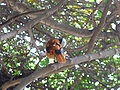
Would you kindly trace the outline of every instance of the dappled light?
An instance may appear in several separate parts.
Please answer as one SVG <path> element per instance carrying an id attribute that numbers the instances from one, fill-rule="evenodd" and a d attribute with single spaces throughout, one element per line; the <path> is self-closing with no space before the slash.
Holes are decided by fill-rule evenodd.
<path id="1" fill-rule="evenodd" d="M 0 0 L 0 90 L 23 90 L 25 87 L 25 90 L 117 90 L 120 86 L 120 24 L 120 0 Z M 65 45 L 59 41 L 60 39 L 64 39 L 66 40 Z M 51 44 L 48 40 L 56 40 L 57 42 Z M 62 50 L 64 46 L 64 52 Z M 61 59 L 62 56 L 63 62 Z M 51 52 L 53 56 L 51 56 Z"/>

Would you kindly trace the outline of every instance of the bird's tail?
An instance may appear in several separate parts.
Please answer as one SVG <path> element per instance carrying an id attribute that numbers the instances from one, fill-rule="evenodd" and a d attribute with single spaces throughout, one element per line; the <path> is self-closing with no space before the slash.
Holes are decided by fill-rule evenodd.
<path id="1" fill-rule="evenodd" d="M 56 54 L 55 56 L 58 62 L 61 63 L 66 63 L 66 60 L 62 54 Z"/>

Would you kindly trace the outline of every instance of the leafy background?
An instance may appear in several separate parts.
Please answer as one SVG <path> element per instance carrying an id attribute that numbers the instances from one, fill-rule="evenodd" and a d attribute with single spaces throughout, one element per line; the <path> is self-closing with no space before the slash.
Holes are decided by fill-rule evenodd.
<path id="1" fill-rule="evenodd" d="M 66 33 L 60 32 L 44 24 L 43 24 L 38 23 L 40 24 L 38 24 L 31 28 L 35 42 L 35 45 L 32 40 L 28 31 L 24 31 L 14 37 L 0 42 L 0 86 L 4 83 L 11 80 L 15 80 L 16 79 L 25 77 L 29 75 L 35 71 L 37 67 L 45 67 L 49 64 L 54 62 L 54 60 L 49 60 L 49 59 L 45 57 L 41 57 L 40 54 L 41 52 L 45 52 L 45 45 L 48 40 L 52 38 L 59 38 L 64 37 L 67 41 L 67 45 L 65 48 L 65 52 L 69 54 L 70 57 L 73 57 L 83 55 L 86 53 L 86 49 L 79 50 L 79 48 L 89 42 L 90 37 L 79 37 L 71 35 Z M 98 59 L 91 62 L 87 62 L 76 65 L 75 66 L 71 68 L 58 73 L 53 74 L 44 78 L 40 78 L 36 80 L 30 84 L 25 88 L 28 90 L 52 90 L 50 89 L 61 90 L 105 90 L 109 88 L 114 88 L 119 86 L 120 84 L 120 55 L 116 55 L 105 58 Z M 103 9 L 108 1 L 110 0 L 68 0 L 68 3 L 62 8 L 51 16 L 51 18 L 60 23 L 63 23 L 74 27 L 84 31 L 85 30 L 92 32 L 95 27 L 100 23 L 100 19 L 102 16 Z M 58 4 L 59 0 L 18 0 L 22 3 L 31 8 L 40 9 L 49 9 L 54 6 Z M 92 53 L 94 53 L 103 50 L 112 48 L 116 48 L 119 46 L 116 44 L 117 40 L 116 38 L 98 38 L 95 43 L 95 45 L 94 49 Z M 14 30 L 14 29 L 18 29 L 26 24 L 31 18 L 27 16 L 23 16 L 8 25 L 1 30 L 1 34 L 5 34 L 10 32 Z M 15 11 L 9 7 L 10 6 L 5 3 L 7 2 L 0 2 L 0 10 L 1 14 L 0 19 L 0 23 L 7 21 L 8 19 L 9 18 L 19 13 Z M 120 20 L 115 17 L 100 31 L 103 32 L 114 32 L 115 29 L 119 22 L 119 21 Z M 115 8 L 113 4 L 112 9 L 112 10 L 108 12 L 109 16 Z M 8 89 L 11 89 L 15 87 L 12 87 Z"/>

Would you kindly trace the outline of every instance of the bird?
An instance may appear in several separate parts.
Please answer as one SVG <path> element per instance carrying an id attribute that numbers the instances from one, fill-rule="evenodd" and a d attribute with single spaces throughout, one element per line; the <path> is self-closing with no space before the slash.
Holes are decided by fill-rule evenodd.
<path id="1" fill-rule="evenodd" d="M 64 54 L 64 48 L 66 45 L 66 39 L 62 38 L 60 39 L 52 39 L 47 42 L 46 47 L 46 56 L 51 59 L 55 59 L 60 63 L 66 63 L 66 59 L 65 58 L 66 54 Z"/>

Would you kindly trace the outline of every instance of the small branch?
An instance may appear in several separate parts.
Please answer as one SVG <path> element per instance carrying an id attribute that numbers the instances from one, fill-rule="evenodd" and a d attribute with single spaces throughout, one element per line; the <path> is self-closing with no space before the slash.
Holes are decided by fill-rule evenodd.
<path id="1" fill-rule="evenodd" d="M 36 25 L 34 28 L 47 36 L 47 37 L 51 38 L 55 39 L 54 38 L 49 31 L 46 30 L 41 28 L 39 25 Z"/>
<path id="2" fill-rule="evenodd" d="M 105 8 L 102 14 L 102 18 L 100 19 L 100 23 L 98 25 L 94 30 L 93 34 L 88 44 L 89 44 L 88 48 L 87 53 L 89 53 L 93 50 L 95 41 L 100 33 L 101 29 L 103 28 L 106 21 L 107 13 L 111 4 L 112 0 L 109 0 L 108 3 L 107 3 Z"/>
<path id="3" fill-rule="evenodd" d="M 78 48 L 70 49 L 64 49 L 67 51 L 79 51 L 84 49 L 89 46 L 88 45 L 88 44 L 85 45 Z"/>
<path id="4" fill-rule="evenodd" d="M 35 41 L 31 28 L 29 28 L 28 31 L 31 38 L 32 43 L 35 47 L 36 48 L 39 55 L 39 56 L 43 56 L 39 51 L 39 49 L 35 42 Z"/>
<path id="5" fill-rule="evenodd" d="M 34 11 L 31 11 L 23 13 L 20 14 L 12 17 L 5 22 L 4 21 L 1 25 L 0 23 L 0 29 L 8 25 L 9 24 L 22 16 L 24 16 L 28 14 L 32 14 L 37 13 L 42 14 L 46 11 L 44 10 L 38 10 Z"/>
<path id="6" fill-rule="evenodd" d="M 38 23 L 42 20 L 46 18 L 47 18 L 53 14 L 57 11 L 58 11 L 58 8 L 59 10 L 62 6 L 63 5 L 64 5 L 67 0 L 64 0 L 60 1 L 60 3 L 52 8 L 48 10 L 46 10 L 46 12 L 44 14 L 40 15 L 36 18 L 33 20 L 34 24 L 34 25 Z"/>

